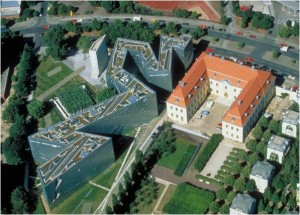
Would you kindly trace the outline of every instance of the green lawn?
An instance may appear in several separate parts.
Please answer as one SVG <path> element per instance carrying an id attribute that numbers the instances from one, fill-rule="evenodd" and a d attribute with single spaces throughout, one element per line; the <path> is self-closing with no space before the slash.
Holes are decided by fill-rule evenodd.
<path id="1" fill-rule="evenodd" d="M 59 113 L 57 109 L 53 107 L 51 111 L 50 111 L 52 122 L 52 124 L 54 124 L 63 120 L 63 118 Z"/>
<path id="2" fill-rule="evenodd" d="M 190 142 L 185 140 L 181 138 L 176 138 L 175 142 L 176 150 L 175 152 L 167 156 L 165 156 L 163 155 L 161 159 L 158 161 L 158 165 L 175 170 L 179 164 L 182 159 L 183 159 L 184 155 L 187 151 L 188 147 L 190 146 Z"/>
<path id="3" fill-rule="evenodd" d="M 112 185 L 119 170 L 125 157 L 128 150 L 127 148 L 123 153 L 114 164 L 113 164 L 103 172 L 101 173 L 92 180 L 95 183 L 103 186 L 109 188 L 111 188 Z"/>
<path id="4" fill-rule="evenodd" d="M 91 213 L 93 213 L 97 208 L 104 198 L 108 192 L 107 191 L 94 186 L 87 183 L 66 199 L 63 202 L 59 203 L 52 208 L 51 209 L 51 213 L 54 214 L 73 214 L 71 213 L 80 214 L 81 212 L 83 203 L 88 203 L 88 202 L 92 203 L 92 208 L 90 212 Z"/>
<path id="5" fill-rule="evenodd" d="M 164 213 L 173 214 L 203 214 L 207 212 L 208 210 L 209 204 L 215 199 L 215 195 L 213 192 L 194 187 L 194 186 L 184 183 L 178 185 L 175 192 L 168 203 L 164 205 L 163 211 Z"/>
<path id="6" fill-rule="evenodd" d="M 40 197 L 38 197 L 38 200 L 37 205 L 35 211 L 33 211 L 33 214 L 45 214 L 45 211 L 43 206 L 42 201 Z"/>
<path id="7" fill-rule="evenodd" d="M 143 202 L 142 202 L 137 206 L 138 210 L 138 214 L 150 214 L 152 213 L 155 206 L 165 187 L 166 186 L 159 183 L 158 184 L 158 189 L 159 187 L 158 191 L 157 198 L 155 198 L 151 204 L 147 204 Z"/>
<path id="8" fill-rule="evenodd" d="M 36 87 L 34 96 L 36 97 L 40 95 L 62 80 L 63 79 L 72 73 L 73 71 L 63 63 L 62 62 L 54 63 L 52 59 L 52 58 L 49 57 L 41 62 L 36 71 L 36 75 L 37 87 Z M 61 66 L 62 70 L 54 75 L 50 77 L 48 77 L 47 73 L 52 70 L 60 66 Z"/>

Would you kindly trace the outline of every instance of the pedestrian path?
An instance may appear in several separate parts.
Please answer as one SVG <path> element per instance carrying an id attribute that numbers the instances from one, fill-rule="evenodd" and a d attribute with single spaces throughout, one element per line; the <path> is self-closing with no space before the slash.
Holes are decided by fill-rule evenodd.
<path id="1" fill-rule="evenodd" d="M 93 185 L 97 187 L 105 190 L 109 192 L 111 190 L 101 185 L 95 183 L 91 181 L 89 181 L 89 184 Z"/>

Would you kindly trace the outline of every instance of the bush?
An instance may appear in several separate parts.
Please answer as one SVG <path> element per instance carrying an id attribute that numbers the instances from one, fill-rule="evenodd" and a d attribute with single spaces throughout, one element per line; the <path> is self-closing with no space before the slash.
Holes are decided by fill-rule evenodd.
<path id="1" fill-rule="evenodd" d="M 248 141 L 247 140 L 246 147 L 246 148 L 252 152 L 255 152 L 255 148 L 257 143 L 257 141 L 252 139 Z"/>
<path id="2" fill-rule="evenodd" d="M 203 181 L 208 182 L 212 184 L 216 185 L 216 186 L 221 188 L 222 186 L 223 185 L 219 182 L 215 180 L 204 176 L 199 174 L 198 173 L 195 177 L 198 179 L 201 179 Z"/>
<path id="3" fill-rule="evenodd" d="M 213 134 L 212 136 L 205 147 L 202 152 L 198 158 L 195 163 L 195 167 L 199 172 L 203 169 L 213 153 L 218 146 L 221 141 L 223 140 L 223 136 L 220 134 Z"/>
<path id="4" fill-rule="evenodd" d="M 182 173 L 183 175 L 185 169 L 189 162 L 192 155 L 195 150 L 196 146 L 192 145 L 188 145 L 190 146 L 188 147 L 186 152 L 183 156 L 183 157 L 177 167 L 175 171 L 174 170 L 174 175 L 181 176 L 182 176 Z"/>
<path id="5" fill-rule="evenodd" d="M 276 58 L 275 59 L 279 57 L 280 56 L 280 52 L 273 50 L 272 53 L 272 58 Z"/>
<path id="6" fill-rule="evenodd" d="M 259 127 L 255 127 L 252 132 L 253 137 L 257 140 L 260 140 L 262 138 L 263 134 L 262 129 Z"/>
<path id="7" fill-rule="evenodd" d="M 185 183 L 178 185 L 175 192 L 174 193 L 168 203 L 166 203 L 163 209 L 164 214 L 165 213 L 172 214 L 203 214 L 207 211 L 208 207 L 209 204 L 215 199 L 215 195 L 213 192 L 204 190 Z"/>
<path id="8" fill-rule="evenodd" d="M 239 48 L 243 48 L 245 45 L 245 43 L 243 42 L 239 42 L 238 45 Z"/>

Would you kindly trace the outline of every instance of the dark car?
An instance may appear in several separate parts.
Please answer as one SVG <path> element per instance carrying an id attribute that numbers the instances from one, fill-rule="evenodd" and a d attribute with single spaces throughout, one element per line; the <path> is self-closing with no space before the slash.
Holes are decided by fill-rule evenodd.
<path id="1" fill-rule="evenodd" d="M 226 30 L 227 29 L 221 28 L 219 28 L 219 31 L 225 32 Z"/>
<path id="2" fill-rule="evenodd" d="M 261 67 L 257 64 L 254 64 L 252 65 L 256 68 L 257 68 Z"/>
<path id="3" fill-rule="evenodd" d="M 109 21 L 109 18 L 104 18 L 104 21 Z"/>
<path id="4" fill-rule="evenodd" d="M 165 21 L 163 20 L 158 20 L 160 24 L 161 23 L 165 23 Z"/>
<path id="5" fill-rule="evenodd" d="M 42 7 L 40 10 L 40 14 L 43 14 L 44 10 Z"/>
<path id="6" fill-rule="evenodd" d="M 266 71 L 269 69 L 267 66 L 263 66 L 259 68 L 263 70 Z"/>
<path id="7" fill-rule="evenodd" d="M 268 35 L 271 35 L 272 33 L 272 31 L 270 31 L 269 30 Z"/>
<path id="8" fill-rule="evenodd" d="M 278 71 L 274 69 L 272 69 L 270 70 L 272 74 L 278 74 Z"/>
<path id="9" fill-rule="evenodd" d="M 214 29 L 214 26 L 207 26 L 208 29 Z"/>
<path id="10" fill-rule="evenodd" d="M 123 20 L 127 21 L 131 21 L 131 19 L 130 18 L 126 18 Z"/>
<path id="11" fill-rule="evenodd" d="M 253 65 L 251 64 L 253 63 L 249 62 L 246 61 L 245 63 L 246 65 L 251 67 Z"/>
<path id="12" fill-rule="evenodd" d="M 189 25 L 189 23 L 182 23 L 182 25 Z"/>

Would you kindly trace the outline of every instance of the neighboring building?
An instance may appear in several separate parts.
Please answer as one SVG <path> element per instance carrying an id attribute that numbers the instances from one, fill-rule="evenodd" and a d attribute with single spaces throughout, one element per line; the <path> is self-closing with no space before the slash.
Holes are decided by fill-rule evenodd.
<path id="1" fill-rule="evenodd" d="M 106 42 L 106 37 L 105 35 L 103 36 L 94 42 L 89 50 L 89 54 L 91 62 L 92 69 L 91 73 L 91 77 L 94 79 L 98 79 L 99 77 L 106 68 L 109 60 L 107 51 Z"/>
<path id="2" fill-rule="evenodd" d="M 265 188 L 267 188 L 271 182 L 273 178 L 274 175 L 275 167 L 269 163 L 265 161 L 257 161 L 255 165 L 253 167 L 249 178 L 254 180 L 259 191 L 259 192 L 264 193 Z"/>
<path id="3" fill-rule="evenodd" d="M 10 68 L 7 68 L 1 75 L 1 103 L 4 103 L 7 98 L 8 97 L 10 93 L 11 83 L 11 74 L 12 76 Z"/>
<path id="4" fill-rule="evenodd" d="M 290 141 L 287 139 L 273 134 L 268 142 L 267 153 L 267 159 L 275 160 L 282 164 L 284 156 L 285 155 L 290 145 Z"/>
<path id="5" fill-rule="evenodd" d="M 299 123 L 299 113 L 294 111 L 288 110 L 285 114 L 284 119 L 283 117 L 282 128 L 282 133 L 291 137 L 292 137 L 296 138 L 297 136 L 298 127 Z"/>
<path id="6" fill-rule="evenodd" d="M 275 15 L 270 12 L 272 12 L 271 7 L 270 9 L 272 2 L 271 4 L 271 0 L 256 1 L 240 0 L 239 2 L 240 8 L 242 11 L 246 11 L 251 9 L 252 7 L 252 11 L 260 12 L 264 14 L 273 15 Z"/>
<path id="7" fill-rule="evenodd" d="M 20 6 L 21 4 L 21 0 L 1 0 L 1 5 L 0 10 L 1 14 L 1 18 L 19 18 L 21 10 Z"/>
<path id="8" fill-rule="evenodd" d="M 38 166 L 38 174 L 41 180 L 43 191 L 45 198 L 50 205 L 59 199 L 63 199 L 73 190 L 79 185 L 105 169 L 114 162 L 114 156 L 111 138 L 103 136 L 105 134 L 120 134 L 128 131 L 157 117 L 158 113 L 156 92 L 149 87 L 123 68 L 126 63 L 126 58 L 127 54 L 131 54 L 140 68 L 143 76 L 150 82 L 165 89 L 172 89 L 172 58 L 173 48 L 179 56 L 186 68 L 190 64 L 186 61 L 191 61 L 193 49 L 191 45 L 191 37 L 187 36 L 178 38 L 162 37 L 159 56 L 159 60 L 156 59 L 149 44 L 137 41 L 122 39 L 117 39 L 108 64 L 106 76 L 108 85 L 114 88 L 119 94 L 100 103 L 69 116 L 69 118 L 40 131 L 28 137 L 33 157 Z M 185 49 L 187 45 L 191 48 L 189 50 Z M 138 57 L 143 58 L 138 61 Z"/>
<path id="9" fill-rule="evenodd" d="M 256 199 L 252 198 L 250 195 L 246 194 L 242 194 L 238 193 L 233 200 L 231 205 L 230 208 L 230 215 L 238 215 L 255 214 L 256 212 Z"/>
<path id="10" fill-rule="evenodd" d="M 257 121 L 261 113 L 266 107 L 272 98 L 275 92 L 275 77 L 269 72 L 259 70 L 245 66 L 220 58 L 202 53 L 188 72 L 173 91 L 167 101 L 167 112 L 169 119 L 182 124 L 187 124 L 206 99 L 209 94 L 216 95 L 234 101 L 222 120 L 222 132 L 223 136 L 239 142 L 243 141 Z"/>
<path id="11" fill-rule="evenodd" d="M 280 0 L 282 1 L 276 0 L 282 4 L 284 11 L 287 8 L 289 12 L 293 12 L 295 14 L 293 15 L 298 15 L 299 13 L 299 0 L 294 0 L 284 1 Z"/>

